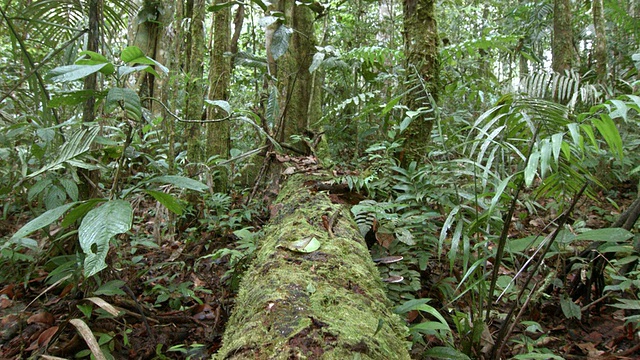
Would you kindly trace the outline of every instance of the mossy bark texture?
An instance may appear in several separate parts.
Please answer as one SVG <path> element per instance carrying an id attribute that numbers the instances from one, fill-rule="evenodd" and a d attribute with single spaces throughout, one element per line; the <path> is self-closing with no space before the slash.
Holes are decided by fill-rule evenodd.
<path id="1" fill-rule="evenodd" d="M 362 237 L 348 210 L 341 205 L 332 203 L 327 193 L 317 192 L 309 185 L 317 180 L 300 175 L 295 175 L 287 181 L 273 207 L 277 212 L 264 232 L 264 238 L 252 265 L 244 275 L 233 313 L 227 325 L 222 348 L 215 357 L 220 359 L 409 359 L 406 327 L 400 318 L 392 312 L 392 306 L 386 296 L 383 284 Z M 320 247 L 312 252 L 300 252 L 293 246 L 297 241 L 313 239 L 320 241 Z"/>

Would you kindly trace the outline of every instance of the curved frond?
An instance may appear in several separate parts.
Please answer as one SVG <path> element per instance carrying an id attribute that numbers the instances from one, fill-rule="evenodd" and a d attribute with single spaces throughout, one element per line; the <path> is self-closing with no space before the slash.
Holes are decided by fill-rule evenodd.
<path id="1" fill-rule="evenodd" d="M 57 43 L 70 39 L 73 35 L 87 26 L 88 1 L 84 0 L 36 0 L 24 9 L 22 17 L 28 21 L 31 29 L 31 33 L 37 34 L 41 34 L 43 41 Z M 137 7 L 135 0 L 109 0 L 104 2 L 103 7 L 103 16 L 105 25 L 105 29 L 110 38 L 117 38 L 116 33 L 122 29 L 126 28 L 126 14 L 133 15 Z"/>

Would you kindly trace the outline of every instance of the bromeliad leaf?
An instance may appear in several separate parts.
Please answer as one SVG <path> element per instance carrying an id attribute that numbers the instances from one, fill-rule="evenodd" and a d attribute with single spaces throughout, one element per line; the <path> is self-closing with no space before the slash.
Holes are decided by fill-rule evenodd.
<path id="1" fill-rule="evenodd" d="M 88 129 L 80 129 L 66 142 L 62 146 L 56 159 L 39 170 L 29 175 L 28 177 L 32 178 L 42 173 L 62 167 L 63 164 L 72 160 L 89 150 L 92 143 L 99 131 L 99 127 L 93 127 Z"/>
<path id="2" fill-rule="evenodd" d="M 85 255 L 84 268 L 84 276 L 89 277 L 106 268 L 106 258 L 109 248 L 109 243 L 112 237 L 118 234 L 128 231 L 131 227 L 133 216 L 133 210 L 129 202 L 122 200 L 114 200 L 106 203 L 99 207 L 89 211 L 82 221 L 78 233 L 80 245 Z"/>

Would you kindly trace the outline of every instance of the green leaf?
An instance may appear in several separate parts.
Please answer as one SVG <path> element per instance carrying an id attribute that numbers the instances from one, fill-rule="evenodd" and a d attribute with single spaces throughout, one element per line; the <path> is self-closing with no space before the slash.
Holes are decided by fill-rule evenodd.
<path id="1" fill-rule="evenodd" d="M 106 75 L 114 74 L 115 70 L 114 65 L 109 62 L 107 58 L 100 54 L 92 51 L 83 51 L 78 55 L 82 56 L 86 55 L 90 58 L 82 58 L 75 61 L 75 65 L 89 65 L 108 64 L 100 70 L 100 72 Z"/>
<path id="2" fill-rule="evenodd" d="M 208 186 L 200 182 L 186 177 L 174 175 L 168 175 L 164 176 L 159 176 L 145 181 L 145 183 L 156 183 L 171 184 L 182 189 L 193 190 L 201 192 L 208 190 Z"/>
<path id="3" fill-rule="evenodd" d="M 221 100 L 211 100 L 205 99 L 205 102 L 210 105 L 216 106 L 220 108 L 225 111 L 227 115 L 231 115 L 232 113 L 231 107 L 229 103 L 227 101 Z"/>
<path id="4" fill-rule="evenodd" d="M 321 245 L 320 241 L 315 237 L 307 237 L 302 239 L 288 243 L 285 247 L 292 251 L 304 253 L 308 253 L 313 252 L 319 249 Z M 279 244 L 278 247 L 282 247 Z"/>
<path id="5" fill-rule="evenodd" d="M 94 295 L 103 295 L 110 296 L 117 295 L 126 296 L 126 293 L 121 289 L 126 283 L 121 280 L 112 280 L 104 284 L 94 291 Z"/>
<path id="6" fill-rule="evenodd" d="M 436 346 L 427 350 L 422 354 L 427 358 L 446 359 L 453 360 L 471 360 L 468 356 L 453 348 L 449 347 Z"/>
<path id="7" fill-rule="evenodd" d="M 223 3 L 219 3 L 209 6 L 207 9 L 207 11 L 214 12 L 216 12 L 222 9 L 233 6 L 234 5 L 240 3 L 237 1 L 228 1 Z"/>
<path id="8" fill-rule="evenodd" d="M 581 311 L 580 306 L 576 304 L 569 298 L 565 295 L 563 295 L 560 300 L 561 307 L 564 314 L 567 319 L 575 318 L 579 320 L 581 319 Z"/>
<path id="9" fill-rule="evenodd" d="M 178 215 L 182 215 L 184 208 L 176 198 L 170 194 L 158 191 L 150 190 L 144 190 L 144 192 L 152 196 L 169 210 Z"/>
<path id="10" fill-rule="evenodd" d="M 540 146 L 540 177 L 544 180 L 546 173 L 550 167 L 549 161 L 550 161 L 552 150 L 551 144 L 549 139 L 542 139 Z"/>
<path id="11" fill-rule="evenodd" d="M 526 167 L 524 175 L 525 180 L 525 184 L 528 188 L 531 186 L 535 177 L 540 157 L 540 153 L 537 149 L 533 149 Z"/>
<path id="12" fill-rule="evenodd" d="M 101 98 L 105 96 L 106 92 L 90 90 L 73 90 L 75 91 L 70 91 L 58 93 L 52 96 L 51 100 L 49 102 L 49 107 L 59 107 L 64 105 L 71 106 L 77 105 L 86 102 L 90 97 Z"/>
<path id="13" fill-rule="evenodd" d="M 289 40 L 293 32 L 293 30 L 282 24 L 276 30 L 273 35 L 273 38 L 271 44 L 271 52 L 274 60 L 276 60 L 286 53 L 289 46 Z"/>
<path id="14" fill-rule="evenodd" d="M 318 69 L 325 57 L 325 53 L 319 52 L 318 52 L 313 55 L 313 58 L 312 63 L 309 68 L 309 72 L 312 73 L 316 70 Z"/>
<path id="15" fill-rule="evenodd" d="M 76 80 L 81 79 L 87 76 L 100 71 L 108 65 L 110 65 L 106 63 L 91 65 L 70 65 L 58 67 L 53 69 L 47 74 L 46 78 L 53 82 L 67 82 Z"/>
<path id="16" fill-rule="evenodd" d="M 146 57 L 144 53 L 141 49 L 136 46 L 129 46 L 122 50 L 120 57 L 122 61 L 126 63 L 133 62 L 138 59 Z"/>
<path id="17" fill-rule="evenodd" d="M 620 161 L 623 157 L 623 147 L 622 142 L 619 131 L 616 126 L 611 117 L 606 114 L 601 114 L 600 119 L 594 118 L 593 123 L 594 125 L 603 137 L 613 153 Z"/>
<path id="18" fill-rule="evenodd" d="M 144 64 L 156 66 L 158 69 L 164 73 L 168 73 L 170 71 L 166 67 L 155 60 L 145 55 L 142 50 L 135 46 L 129 46 L 123 50 L 120 56 L 123 62 L 133 64 Z M 144 70 L 151 73 L 155 76 L 159 76 L 156 71 L 151 68 L 147 68 L 142 70 Z"/>
<path id="19" fill-rule="evenodd" d="M 640 310 L 640 300 L 627 299 L 623 299 L 621 298 L 617 300 L 619 301 L 619 303 L 610 305 L 611 306 L 622 309 L 636 310 Z"/>
<path id="20" fill-rule="evenodd" d="M 105 112 L 109 113 L 112 112 L 122 104 L 126 113 L 126 116 L 134 120 L 139 121 L 142 116 L 142 108 L 139 96 L 136 92 L 128 88 L 111 88 L 106 96 L 105 105 Z"/>
<path id="21" fill-rule="evenodd" d="M 94 198 L 80 203 L 80 204 L 69 212 L 65 217 L 61 223 L 61 227 L 67 227 L 71 225 L 76 221 L 81 218 L 98 204 L 98 203 L 107 201 L 106 199 Z"/>
<path id="22" fill-rule="evenodd" d="M 30 221 L 17 231 L 11 238 L 12 241 L 18 239 L 23 238 L 34 232 L 47 226 L 51 224 L 58 219 L 69 209 L 77 204 L 77 202 L 65 204 L 53 209 L 47 211 L 42 214 L 36 218 Z"/>
<path id="23" fill-rule="evenodd" d="M 583 233 L 576 236 L 574 240 L 587 240 L 607 242 L 622 242 L 627 240 L 633 237 L 632 233 L 622 228 L 607 228 L 601 229 L 591 230 Z"/>
<path id="24" fill-rule="evenodd" d="M 53 161 L 39 170 L 27 176 L 32 178 L 44 172 L 56 169 L 62 166 L 63 163 L 68 162 L 72 160 L 90 149 L 91 144 L 99 132 L 100 128 L 96 126 L 89 129 L 81 129 L 74 133 L 71 138 L 64 143 L 59 151 L 58 157 Z"/>
<path id="25" fill-rule="evenodd" d="M 85 255 L 84 266 L 84 274 L 86 278 L 94 275 L 106 267 L 106 258 L 109 248 L 109 243 L 112 237 L 128 231 L 131 227 L 133 216 L 133 210 L 129 202 L 122 200 L 112 200 L 88 212 L 81 222 L 78 233 L 80 245 Z"/>

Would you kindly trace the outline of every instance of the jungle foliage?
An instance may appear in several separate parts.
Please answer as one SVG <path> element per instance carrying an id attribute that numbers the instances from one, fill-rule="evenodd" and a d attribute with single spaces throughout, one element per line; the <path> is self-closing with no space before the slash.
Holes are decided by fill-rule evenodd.
<path id="1" fill-rule="evenodd" d="M 233 291 L 260 243 L 261 228 L 272 210 L 268 206 L 278 189 L 264 184 L 262 156 L 283 157 L 293 144 L 304 143 L 320 165 L 334 174 L 334 180 L 364 198 L 350 207 L 363 236 L 372 236 L 372 257 L 403 256 L 403 261 L 379 267 L 382 277 L 402 276 L 403 282 L 388 284 L 388 296 L 410 321 L 412 352 L 417 358 L 496 358 L 507 353 L 516 358 L 561 358 L 538 339 L 546 337 L 539 322 L 523 317 L 530 308 L 556 298 L 566 319 L 589 317 L 592 301 L 605 298 L 607 306 L 630 310 L 624 321 L 639 329 L 640 286 L 638 225 L 610 227 L 626 210 L 619 198 L 637 199 L 640 174 L 640 7 L 632 1 L 605 0 L 608 78 L 598 78 L 593 69 L 593 25 L 585 2 L 572 4 L 576 66 L 562 74 L 550 71 L 553 2 L 449 1 L 436 3 L 439 49 L 438 97 L 432 97 L 432 87 L 407 60 L 402 41 L 402 3 L 391 1 L 298 1 L 315 13 L 316 51 L 308 69 L 321 96 L 322 114 L 305 132 L 281 141 L 276 136 L 287 105 L 268 58 L 283 56 L 291 47 L 292 25 L 265 0 L 208 3 L 203 30 L 208 31 L 213 13 L 228 8 L 242 13 L 235 53 L 226 53 L 233 65 L 226 99 L 207 99 L 197 113 L 222 115 L 216 119 L 184 118 L 192 75 L 185 66 L 190 19 L 179 8 L 168 27 L 177 35 L 168 46 L 176 55 L 167 67 L 132 43 L 133 23 L 154 22 L 171 7 L 162 1 L 101 0 L 103 22 L 100 52 L 86 50 L 87 8 L 97 1 L 35 1 L 28 2 L 0 1 L 0 204 L 0 284 L 26 284 L 41 275 L 52 288 L 71 285 L 80 297 L 130 296 L 131 289 L 117 273 L 158 275 L 136 284 L 152 306 L 178 309 L 202 303 L 207 290 L 193 283 L 176 283 L 163 269 L 197 271 L 211 262 L 225 261 L 227 267 L 222 282 Z M 205 135 L 189 138 L 187 129 L 211 120 L 230 123 L 229 157 L 189 158 L 187 143 L 195 141 L 206 148 Z M 142 254 L 177 241 L 211 251 L 189 262 L 173 259 L 151 266 Z M 416 118 L 433 125 L 422 158 L 405 162 L 407 131 Z M 162 99 L 140 91 L 145 77 L 164 81 L 166 93 Z M 82 107 L 90 97 L 99 105 L 95 122 L 82 122 Z M 587 200 L 601 217 L 598 229 L 579 208 Z M 98 89 L 83 88 L 84 78 L 96 74 Z M 278 25 L 269 49 L 264 46 L 268 27 Z M 112 337 L 96 346 L 107 354 L 114 349 Z M 93 309 L 86 307 L 74 324 L 88 322 Z M 585 275 L 586 293 L 575 292 L 580 275 Z M 500 319 L 500 327 L 489 329 L 493 319 Z M 225 192 L 216 192 L 220 183 L 229 184 Z M 528 329 L 515 337 L 514 327 Z M 543 218 L 545 226 L 530 227 Z M 203 85 L 208 72 L 199 72 Z"/>

